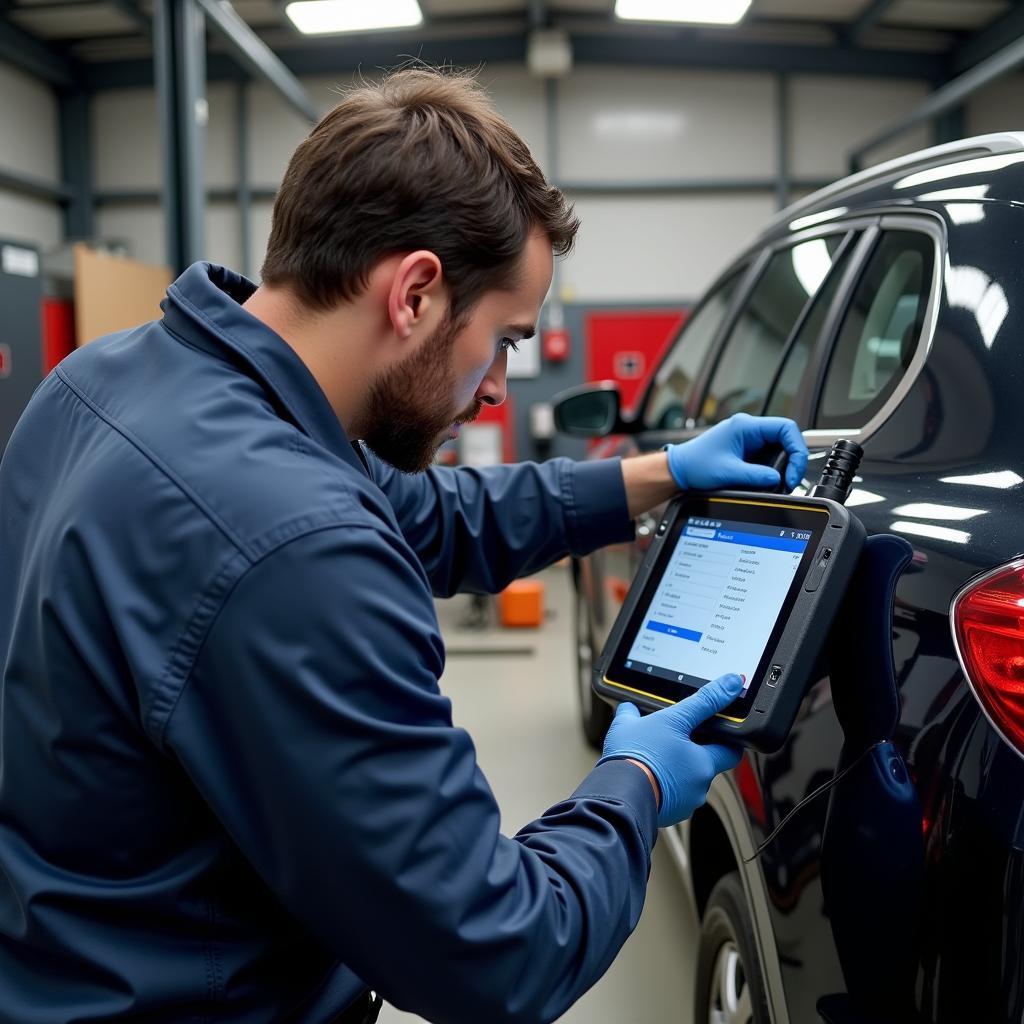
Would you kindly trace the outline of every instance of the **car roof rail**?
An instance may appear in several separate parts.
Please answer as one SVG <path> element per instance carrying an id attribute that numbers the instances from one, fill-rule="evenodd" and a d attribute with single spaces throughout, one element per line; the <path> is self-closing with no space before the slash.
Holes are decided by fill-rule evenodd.
<path id="1" fill-rule="evenodd" d="M 927 169 L 968 158 L 1024 151 L 1024 132 L 1000 132 L 973 137 L 935 146 L 886 161 L 846 177 L 798 200 L 778 213 L 761 234 L 768 234 L 782 223 L 793 219 L 801 213 L 826 201 L 876 181 L 880 181 L 896 173 Z"/>

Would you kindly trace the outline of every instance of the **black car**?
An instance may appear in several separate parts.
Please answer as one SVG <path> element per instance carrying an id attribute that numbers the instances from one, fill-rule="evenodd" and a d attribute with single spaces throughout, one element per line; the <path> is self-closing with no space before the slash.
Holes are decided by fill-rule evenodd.
<path id="1" fill-rule="evenodd" d="M 706 805 L 668 838 L 692 888 L 702 927 L 696 991 L 697 1024 L 942 1022 L 996 1024 L 1024 1021 L 1024 490 L 1024 134 L 1006 133 L 936 147 L 859 173 L 797 203 L 779 215 L 706 293 L 650 380 L 634 417 L 623 417 L 614 384 L 589 385 L 563 397 L 555 411 L 562 429 L 577 436 L 608 437 L 603 452 L 627 455 L 686 438 L 736 412 L 786 416 L 798 420 L 812 453 L 806 486 L 812 485 L 826 450 L 839 437 L 859 441 L 865 453 L 848 506 L 860 518 L 898 583 L 887 593 L 885 571 L 860 579 L 829 642 L 828 665 L 806 695 L 789 739 L 775 755 L 748 752 L 737 771 L 716 780 Z M 611 710 L 591 693 L 591 669 L 659 516 L 638 521 L 636 542 L 574 562 L 582 724 L 591 743 L 600 743 Z M 841 772 L 850 774 L 808 804 L 798 804 Z"/>

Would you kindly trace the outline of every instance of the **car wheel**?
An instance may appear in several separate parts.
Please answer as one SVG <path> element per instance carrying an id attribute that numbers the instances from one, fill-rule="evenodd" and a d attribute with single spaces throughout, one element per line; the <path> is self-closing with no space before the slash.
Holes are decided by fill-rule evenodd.
<path id="1" fill-rule="evenodd" d="M 721 878 L 712 891 L 703 917 L 697 967 L 695 1017 L 696 1024 L 770 1024 L 762 977 L 756 951 L 752 922 L 738 873 L 732 872 Z"/>
<path id="2" fill-rule="evenodd" d="M 596 749 L 600 750 L 613 715 L 612 708 L 595 694 L 592 688 L 594 656 L 594 644 L 586 600 L 577 587 L 575 598 L 575 623 L 577 674 L 577 688 L 579 699 L 580 719 L 583 733 L 588 743 Z"/>

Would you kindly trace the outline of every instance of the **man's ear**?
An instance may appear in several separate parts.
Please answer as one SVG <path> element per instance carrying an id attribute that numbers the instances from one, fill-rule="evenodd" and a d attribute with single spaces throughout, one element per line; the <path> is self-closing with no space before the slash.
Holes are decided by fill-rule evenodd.
<path id="1" fill-rule="evenodd" d="M 393 277 L 388 297 L 388 315 L 396 334 L 403 339 L 409 338 L 414 328 L 428 320 L 445 297 L 442 267 L 438 256 L 428 250 L 418 250 L 407 255 L 400 262 Z"/>

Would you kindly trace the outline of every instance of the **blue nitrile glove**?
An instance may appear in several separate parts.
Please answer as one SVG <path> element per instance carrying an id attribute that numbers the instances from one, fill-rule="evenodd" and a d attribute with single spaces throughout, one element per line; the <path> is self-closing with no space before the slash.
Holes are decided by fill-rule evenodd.
<path id="1" fill-rule="evenodd" d="M 793 420 L 777 417 L 757 417 L 739 413 L 713 427 L 698 437 L 685 443 L 667 446 L 669 467 L 674 480 L 681 489 L 708 491 L 738 486 L 771 489 L 779 485 L 779 474 L 773 467 L 745 462 L 746 458 L 768 445 L 780 444 L 787 452 L 786 487 L 789 492 L 803 480 L 808 460 L 808 451 L 799 428 Z"/>
<path id="2" fill-rule="evenodd" d="M 725 708 L 741 693 L 742 681 L 738 675 L 724 675 L 702 687 L 695 693 L 676 704 L 642 717 L 636 706 L 629 703 L 620 704 L 607 734 L 600 763 L 614 759 L 632 758 L 646 765 L 655 776 L 661 791 L 658 826 L 664 828 L 687 819 L 704 803 L 710 784 L 717 774 L 735 768 L 743 752 L 735 745 L 716 743 L 700 744 L 689 737 L 699 724 Z"/>

